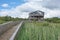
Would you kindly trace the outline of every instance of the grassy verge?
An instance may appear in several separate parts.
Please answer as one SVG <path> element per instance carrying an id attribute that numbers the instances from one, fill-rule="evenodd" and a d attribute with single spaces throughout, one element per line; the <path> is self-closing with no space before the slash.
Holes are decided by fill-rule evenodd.
<path id="1" fill-rule="evenodd" d="M 37 22 L 29 23 L 31 22 L 26 22 L 25 24 L 24 22 L 24 26 L 23 24 L 21 28 L 19 31 L 16 36 L 15 40 L 60 40 L 60 24 L 56 23 L 58 24 L 54 23 L 49 23 L 45 22 L 41 23 Z"/>

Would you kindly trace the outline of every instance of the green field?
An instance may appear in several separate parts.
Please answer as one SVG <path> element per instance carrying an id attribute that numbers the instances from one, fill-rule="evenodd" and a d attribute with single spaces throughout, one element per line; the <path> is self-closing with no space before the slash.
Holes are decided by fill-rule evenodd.
<path id="1" fill-rule="evenodd" d="M 0 24 L 5 23 L 7 21 L 0 20 Z"/>
<path id="2" fill-rule="evenodd" d="M 42 22 L 41 23 L 37 22 L 31 22 L 33 23 L 29 22 L 25 22 L 20 29 L 17 34 L 15 38 L 15 40 L 60 40 L 60 23 L 54 23 Z"/>

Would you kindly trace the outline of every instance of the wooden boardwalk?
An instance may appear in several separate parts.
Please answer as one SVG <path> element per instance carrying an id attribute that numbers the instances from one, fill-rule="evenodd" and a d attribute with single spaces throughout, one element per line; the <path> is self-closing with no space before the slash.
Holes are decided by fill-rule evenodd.
<path id="1" fill-rule="evenodd" d="M 12 28 L 7 31 L 2 35 L 0 36 L 0 40 L 9 40 L 9 39 L 17 28 L 17 26 L 16 26 Z"/>
<path id="2" fill-rule="evenodd" d="M 16 25 L 11 28 L 4 33 L 0 36 L 0 40 L 10 40 L 11 36 L 12 38 L 13 32 L 14 34 L 20 24 L 19 24 L 17 25 Z"/>

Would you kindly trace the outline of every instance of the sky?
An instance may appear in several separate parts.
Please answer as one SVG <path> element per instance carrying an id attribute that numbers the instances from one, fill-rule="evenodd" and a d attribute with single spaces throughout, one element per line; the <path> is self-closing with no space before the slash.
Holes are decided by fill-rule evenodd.
<path id="1" fill-rule="evenodd" d="M 0 0 L 0 16 L 8 16 L 6 15 L 13 17 L 26 18 L 28 18 L 30 12 L 38 10 L 45 12 L 44 18 L 59 17 L 60 17 L 60 0 Z"/>

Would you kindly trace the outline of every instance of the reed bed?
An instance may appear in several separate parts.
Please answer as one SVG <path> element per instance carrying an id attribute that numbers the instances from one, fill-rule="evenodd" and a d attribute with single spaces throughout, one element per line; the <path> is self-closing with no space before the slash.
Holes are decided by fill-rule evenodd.
<path id="1" fill-rule="evenodd" d="M 60 23 L 54 23 L 42 22 L 25 22 L 20 29 L 17 34 L 15 38 L 15 40 L 60 40 Z"/>

